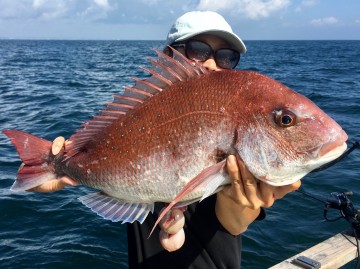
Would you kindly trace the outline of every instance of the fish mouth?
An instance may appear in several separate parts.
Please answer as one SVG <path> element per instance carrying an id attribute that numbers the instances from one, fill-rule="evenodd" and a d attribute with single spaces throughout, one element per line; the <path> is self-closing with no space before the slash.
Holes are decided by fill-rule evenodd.
<path id="1" fill-rule="evenodd" d="M 333 157 L 337 158 L 338 157 L 345 151 L 347 147 L 346 142 L 348 138 L 347 134 L 342 130 L 342 131 L 338 136 L 322 145 L 318 152 L 318 157 L 324 158 L 326 159 L 330 159 Z"/>
<path id="2" fill-rule="evenodd" d="M 321 154 L 322 148 L 319 153 L 319 156 L 323 159 L 330 161 L 334 159 L 335 159 L 343 154 L 347 148 L 347 146 L 346 142 L 342 142 L 341 144 L 336 146 L 332 145 L 326 145 L 322 146 L 325 147 L 323 151 L 327 153 Z M 329 147 L 330 149 L 330 150 L 328 149 Z"/>
<path id="3" fill-rule="evenodd" d="M 300 169 L 297 174 L 292 174 L 289 178 L 285 177 L 280 178 L 271 180 L 264 180 L 264 177 L 257 177 L 261 180 L 272 186 L 280 186 L 289 185 L 294 183 L 302 178 L 307 174 L 312 171 L 338 158 L 346 151 L 347 147 L 346 140 L 347 142 L 348 137 L 344 131 L 342 130 L 338 135 L 319 146 L 310 150 L 307 154 L 309 158 L 306 162 L 305 166 Z"/>
<path id="4" fill-rule="evenodd" d="M 290 178 L 286 178 L 282 180 L 278 181 L 274 181 L 268 180 L 264 181 L 262 178 L 258 178 L 268 184 L 274 186 L 280 186 L 289 185 L 294 183 L 304 177 L 308 173 L 340 157 L 347 149 L 347 145 L 345 141 L 333 141 L 325 144 L 319 149 L 317 149 L 318 154 L 317 158 L 311 159 L 307 165 L 308 170 L 293 176 Z M 322 156 L 318 153 L 323 152 Z"/>

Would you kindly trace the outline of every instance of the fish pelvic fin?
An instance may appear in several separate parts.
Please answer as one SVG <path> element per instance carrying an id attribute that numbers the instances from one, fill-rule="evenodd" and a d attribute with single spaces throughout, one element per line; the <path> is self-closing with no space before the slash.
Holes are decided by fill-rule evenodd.
<path id="1" fill-rule="evenodd" d="M 15 183 L 12 185 L 11 190 L 16 192 L 28 190 L 44 183 L 52 179 L 56 178 L 54 166 L 49 161 L 49 157 L 51 150 L 52 142 L 43 139 L 28 133 L 16 130 L 3 130 L 3 133 L 10 138 L 18 153 L 20 158 L 23 162 L 18 171 Z"/>
<path id="2" fill-rule="evenodd" d="M 185 186 L 175 198 L 169 204 L 162 212 L 159 216 L 152 229 L 149 235 L 149 238 L 156 227 L 164 216 L 173 208 L 182 203 L 181 200 L 188 195 L 194 192 L 200 188 L 205 188 L 205 192 L 203 196 L 195 201 L 201 201 L 207 197 L 218 191 L 220 186 L 228 180 L 222 175 L 222 171 L 225 165 L 226 159 L 216 164 L 206 168 L 196 176 L 188 182 Z"/>
<path id="3" fill-rule="evenodd" d="M 148 214 L 154 210 L 154 203 L 141 203 L 131 202 L 123 200 L 113 197 L 109 196 L 103 192 L 99 192 L 97 193 L 93 193 L 80 197 L 79 199 L 85 206 L 89 208 L 94 212 L 105 219 L 113 221 L 113 222 L 132 223 L 135 221 L 139 221 L 141 224 L 145 220 Z"/>
<path id="4" fill-rule="evenodd" d="M 200 63 L 191 61 L 173 48 L 169 47 L 174 57 L 171 57 L 162 52 L 155 49 L 158 59 L 156 60 L 149 58 L 149 62 L 153 65 L 149 68 L 139 67 L 151 74 L 151 76 L 143 80 L 135 78 L 131 78 L 135 81 L 135 85 L 131 87 L 125 86 L 124 91 L 122 95 L 114 95 L 114 100 L 110 103 L 106 103 L 106 108 L 100 111 L 99 115 L 94 116 L 91 120 L 87 121 L 82 124 L 82 128 L 77 130 L 69 139 L 70 143 L 66 146 L 66 156 L 65 160 L 75 155 L 83 149 L 89 141 L 96 140 L 96 135 L 100 133 L 107 127 L 133 111 L 140 106 L 150 98 L 163 92 L 170 88 L 175 83 L 190 80 L 191 78 L 200 76 L 210 72 Z"/>

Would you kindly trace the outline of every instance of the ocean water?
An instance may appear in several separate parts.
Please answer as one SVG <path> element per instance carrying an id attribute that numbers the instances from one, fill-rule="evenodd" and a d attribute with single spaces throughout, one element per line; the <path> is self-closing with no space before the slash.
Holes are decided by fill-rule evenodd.
<path id="1" fill-rule="evenodd" d="M 143 78 L 147 74 L 137 66 L 150 66 L 147 57 L 156 57 L 151 48 L 162 49 L 162 41 L 58 41 L 0 40 L 0 129 L 19 129 L 52 140 L 60 134 L 68 138 L 81 124 L 104 107 L 104 103 L 112 100 L 112 95 L 120 93 L 124 85 L 132 85 L 131 77 Z M 92 191 L 84 186 L 68 188 L 59 192 L 46 194 L 28 193 L 12 193 L 9 189 L 14 180 L 20 161 L 15 150 L 6 137 L 1 132 L 0 137 L 0 268 L 127 268 L 127 249 L 126 226 L 101 219 L 80 203 L 77 198 Z M 311 99 L 338 122 L 347 132 L 351 140 L 360 141 L 360 41 L 247 41 L 248 53 L 242 57 L 238 68 L 258 71 L 276 79 Z M 267 219 L 253 224 L 244 235 L 242 268 L 267 268 L 340 232 L 348 227 L 347 221 L 328 222 L 323 219 L 323 204 L 305 197 L 298 193 L 291 193 L 267 210 Z M 325 200 L 331 192 L 353 191 L 352 200 L 356 208 L 360 207 L 360 152 L 356 151 L 338 164 L 324 171 L 306 176 L 302 182 L 302 190 Z M 343 268 L 354 268 L 353 262 Z"/>

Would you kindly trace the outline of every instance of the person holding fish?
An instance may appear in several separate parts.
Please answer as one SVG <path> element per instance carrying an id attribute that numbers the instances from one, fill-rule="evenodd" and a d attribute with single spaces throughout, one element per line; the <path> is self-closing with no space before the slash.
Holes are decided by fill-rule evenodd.
<path id="1" fill-rule="evenodd" d="M 238 155 L 225 155 L 219 152 L 219 161 L 223 161 L 223 166 L 231 180 L 231 184 L 227 185 L 215 194 L 200 202 L 170 210 L 162 220 L 158 229 L 160 240 L 153 236 L 148 237 L 162 210 L 167 204 L 156 202 L 153 214 L 149 214 L 142 224 L 135 222 L 128 225 L 129 263 L 129 268 L 240 268 L 241 258 L 241 234 L 245 232 L 250 224 L 257 219 L 261 220 L 266 216 L 263 209 L 272 206 L 275 200 L 283 198 L 287 193 L 292 192 L 299 188 L 301 184 L 300 179 L 285 186 L 278 186 L 270 185 L 261 180 L 255 178 Z M 187 13 L 178 18 L 169 31 L 165 46 L 164 53 L 172 57 L 174 53 L 171 47 L 195 63 L 201 63 L 208 71 L 218 71 L 237 68 L 241 55 L 247 51 L 243 42 L 232 30 L 230 26 L 220 14 L 208 11 L 196 11 Z M 66 176 L 59 179 L 51 180 L 29 190 L 36 192 L 48 192 L 60 190 L 69 185 L 75 186 L 79 183 Z M 56 155 L 62 151 L 66 142 L 64 138 L 59 137 L 52 143 L 52 154 Z"/>

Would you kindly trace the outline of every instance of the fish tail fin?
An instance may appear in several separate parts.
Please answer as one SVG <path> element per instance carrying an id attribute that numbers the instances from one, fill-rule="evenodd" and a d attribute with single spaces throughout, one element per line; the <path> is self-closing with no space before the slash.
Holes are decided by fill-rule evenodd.
<path id="1" fill-rule="evenodd" d="M 49 160 L 52 144 L 53 143 L 28 133 L 16 130 L 3 130 L 3 133 L 9 138 L 10 138 L 18 153 L 20 158 L 23 162 L 18 171 L 17 177 L 15 182 L 11 188 L 11 190 L 16 192 L 28 190 L 44 183 L 52 179 L 56 178 L 54 165 Z"/>

